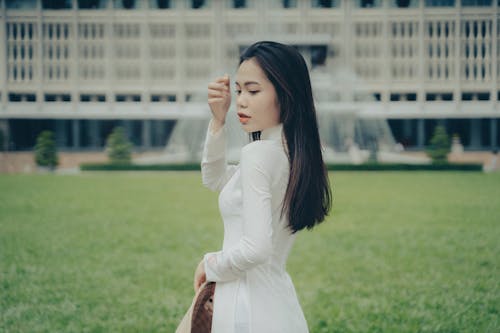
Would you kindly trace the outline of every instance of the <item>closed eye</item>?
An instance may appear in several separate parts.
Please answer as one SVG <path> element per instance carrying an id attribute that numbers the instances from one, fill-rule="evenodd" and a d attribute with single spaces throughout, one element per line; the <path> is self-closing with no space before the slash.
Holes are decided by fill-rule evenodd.
<path id="1" fill-rule="evenodd" d="M 254 91 L 250 91 L 248 92 L 252 95 L 254 95 L 260 92 L 261 91 L 256 90 Z"/>

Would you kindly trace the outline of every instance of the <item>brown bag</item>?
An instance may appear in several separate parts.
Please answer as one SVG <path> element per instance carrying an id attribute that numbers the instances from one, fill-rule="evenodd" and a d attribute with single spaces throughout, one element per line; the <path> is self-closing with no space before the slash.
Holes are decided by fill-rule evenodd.
<path id="1" fill-rule="evenodd" d="M 211 328 L 213 312 L 213 304 L 215 288 L 215 282 L 206 282 L 201 285 L 196 294 L 190 307 L 177 328 L 176 333 L 211 333 Z"/>

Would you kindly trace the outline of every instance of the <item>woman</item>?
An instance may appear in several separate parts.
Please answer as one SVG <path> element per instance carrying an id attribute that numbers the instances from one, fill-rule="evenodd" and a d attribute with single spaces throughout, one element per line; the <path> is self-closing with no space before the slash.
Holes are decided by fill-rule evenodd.
<path id="1" fill-rule="evenodd" d="M 220 191 L 219 205 L 225 228 L 222 251 L 206 254 L 196 270 L 194 283 L 196 291 L 204 281 L 216 281 L 212 327 L 213 333 L 279 333 L 308 332 L 307 324 L 297 298 L 293 284 L 285 269 L 287 258 L 296 237 L 296 232 L 306 228 L 310 228 L 323 221 L 331 207 L 331 195 L 327 172 L 322 158 L 318 128 L 309 75 L 304 59 L 293 47 L 273 42 L 258 42 L 246 49 L 241 56 L 235 82 L 237 113 L 243 130 L 251 135 L 252 142 L 242 148 L 240 165 L 226 165 L 225 154 L 225 121 L 231 101 L 229 76 L 223 76 L 208 85 L 208 101 L 212 114 L 207 134 L 201 166 L 204 185 L 213 190 Z"/>

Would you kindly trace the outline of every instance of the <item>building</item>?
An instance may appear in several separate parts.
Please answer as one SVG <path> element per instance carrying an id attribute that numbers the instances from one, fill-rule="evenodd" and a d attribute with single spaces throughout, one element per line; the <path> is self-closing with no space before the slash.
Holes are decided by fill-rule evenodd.
<path id="1" fill-rule="evenodd" d="M 427 144 L 436 123 L 445 125 L 449 134 L 457 134 L 467 150 L 490 149 L 500 146 L 500 43 L 499 0 L 166 0 L 1 0 L 0 17 L 0 118 L 0 126 L 9 150 L 32 149 L 37 134 L 43 129 L 54 129 L 60 149 L 101 149 L 109 132 L 118 124 L 125 126 L 134 145 L 144 148 L 163 147 L 176 120 L 206 112 L 205 88 L 209 79 L 226 71 L 235 69 L 240 51 L 254 41 L 261 39 L 276 40 L 296 45 L 312 67 L 320 64 L 328 69 L 349 68 L 362 83 L 345 87 L 342 82 L 332 82 L 332 91 L 343 91 L 330 97 L 335 106 L 361 108 L 360 116 L 388 119 L 395 139 L 409 149 L 421 149 Z M 369 100 L 358 97 L 367 94 L 374 97 Z"/>

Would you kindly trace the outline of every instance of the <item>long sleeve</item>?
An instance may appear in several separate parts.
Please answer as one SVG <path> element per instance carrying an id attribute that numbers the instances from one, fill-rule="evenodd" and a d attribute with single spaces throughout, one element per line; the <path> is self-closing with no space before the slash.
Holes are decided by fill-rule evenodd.
<path id="1" fill-rule="evenodd" d="M 213 191 L 220 191 L 235 172 L 236 166 L 227 164 L 225 155 L 226 147 L 226 129 L 223 127 L 213 134 L 211 129 L 211 120 L 207 130 L 201 164 L 202 182 L 204 186 L 205 186 Z"/>
<path id="2" fill-rule="evenodd" d="M 216 282 L 233 280 L 239 278 L 248 270 L 267 261 L 272 253 L 272 238 L 273 234 L 272 223 L 271 180 L 271 171 L 273 167 L 273 156 L 275 152 L 266 142 L 257 141 L 244 146 L 241 156 L 240 169 L 242 182 L 243 218 L 243 236 L 234 247 L 223 251 L 208 253 L 204 257 L 207 280 Z"/>

